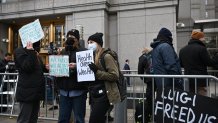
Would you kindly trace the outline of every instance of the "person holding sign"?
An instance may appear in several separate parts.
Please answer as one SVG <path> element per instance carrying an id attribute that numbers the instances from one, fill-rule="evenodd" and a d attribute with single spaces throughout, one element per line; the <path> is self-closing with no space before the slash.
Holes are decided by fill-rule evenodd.
<path id="1" fill-rule="evenodd" d="M 19 74 L 19 75 L 16 94 L 16 99 L 20 104 L 20 111 L 19 115 L 17 119 L 17 123 L 37 123 L 39 110 L 40 106 L 40 100 L 44 100 L 45 92 L 45 79 L 43 74 L 43 70 L 45 67 L 43 64 L 42 60 L 41 60 L 38 55 L 40 43 L 39 41 L 32 44 L 32 42 L 27 42 L 27 44 L 25 48 L 19 47 L 21 48 L 16 49 L 14 55 L 15 60 L 15 64 L 18 70 Z"/>
<path id="2" fill-rule="evenodd" d="M 69 57 L 69 77 L 57 77 L 57 84 L 59 89 L 60 87 L 60 101 L 59 116 L 58 123 L 69 123 L 72 111 L 73 111 L 75 119 L 75 123 L 85 123 L 86 100 L 87 98 L 87 88 L 84 82 L 78 82 L 77 78 L 76 59 L 76 52 L 87 50 L 85 48 L 81 48 L 79 45 L 79 31 L 74 29 L 69 31 L 67 35 L 70 34 L 65 43 L 65 47 L 66 48 L 61 51 L 61 55 L 68 55 Z"/>
<path id="3" fill-rule="evenodd" d="M 90 116 L 89 123 L 105 123 L 106 119 L 106 114 L 110 107 L 110 105 L 112 105 L 118 102 L 120 102 L 120 96 L 118 88 L 116 82 L 118 79 L 119 75 L 118 66 L 116 62 L 112 56 L 108 53 L 104 56 L 105 64 L 107 70 L 104 69 L 101 64 L 100 59 L 103 54 L 105 50 L 106 49 L 102 48 L 103 44 L 103 38 L 102 40 L 103 34 L 101 33 L 95 33 L 88 38 L 88 48 L 89 50 L 93 50 L 94 54 L 94 62 L 96 63 L 90 63 L 89 66 L 91 70 L 95 73 L 95 81 L 91 83 L 90 84 L 88 88 L 90 94 L 91 102 L 90 100 L 91 108 L 91 112 Z"/>

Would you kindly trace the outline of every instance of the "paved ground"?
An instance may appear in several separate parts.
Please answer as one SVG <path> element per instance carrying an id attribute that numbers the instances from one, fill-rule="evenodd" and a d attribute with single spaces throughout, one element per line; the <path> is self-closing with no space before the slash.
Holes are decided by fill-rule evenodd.
<path id="1" fill-rule="evenodd" d="M 43 107 L 43 104 L 41 104 L 40 113 L 40 117 L 45 117 L 57 119 L 58 117 L 58 109 L 56 110 L 47 110 L 53 106 L 50 104 L 48 104 Z M 16 123 L 16 117 L 11 118 L 6 116 L 1 116 L 1 113 L 0 115 L 0 123 Z M 128 123 L 133 123 L 134 117 L 133 118 L 134 110 L 128 110 Z M 85 119 L 87 123 L 88 123 L 89 118 L 90 114 L 90 107 L 88 103 L 88 99 L 87 102 L 86 115 L 86 119 Z M 39 119 L 38 123 L 57 123 L 57 120 L 53 121 L 49 120 L 45 120 Z M 18 105 L 18 103 L 16 103 L 14 107 L 13 115 L 14 113 L 14 115 L 18 115 L 19 110 Z M 132 87 L 128 87 L 128 91 L 133 91 L 133 88 Z M 134 90 L 135 92 L 139 91 L 138 88 Z M 114 111 L 112 111 L 111 115 L 114 116 Z M 10 114 L 10 111 L 7 111 L 9 112 L 5 112 L 8 114 Z M 114 122 L 109 122 L 112 123 Z"/>

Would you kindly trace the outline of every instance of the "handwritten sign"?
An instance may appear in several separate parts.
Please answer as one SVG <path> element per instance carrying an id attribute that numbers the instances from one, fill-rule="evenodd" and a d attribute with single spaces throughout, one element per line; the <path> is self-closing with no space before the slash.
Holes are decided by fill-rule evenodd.
<path id="1" fill-rule="evenodd" d="M 65 55 L 50 55 L 49 58 L 49 75 L 54 76 L 65 76 L 69 77 L 69 56 Z"/>
<path id="2" fill-rule="evenodd" d="M 94 73 L 93 72 L 89 67 L 88 65 L 92 62 L 94 62 L 93 57 L 93 51 L 91 50 L 86 50 L 88 51 L 84 51 L 78 52 L 76 54 L 77 70 L 77 72 L 78 82 L 87 81 L 94 81 L 95 79 Z"/>
<path id="3" fill-rule="evenodd" d="M 168 88 L 163 91 L 159 91 L 157 95 L 157 99 L 156 100 L 154 113 L 157 120 L 156 122 L 159 123 L 163 122 L 163 115 L 164 117 L 164 122 L 167 123 L 172 123 L 174 119 L 176 123 L 218 123 L 218 100 L 203 96 L 194 94 L 184 91 L 178 90 L 174 90 L 170 88 Z"/>
<path id="4" fill-rule="evenodd" d="M 26 47 L 28 41 L 31 41 L 33 43 L 38 41 L 44 37 L 44 33 L 40 24 L 39 19 L 36 20 L 26 25 L 25 25 L 19 29 L 19 35 L 20 35 L 23 47 Z"/>

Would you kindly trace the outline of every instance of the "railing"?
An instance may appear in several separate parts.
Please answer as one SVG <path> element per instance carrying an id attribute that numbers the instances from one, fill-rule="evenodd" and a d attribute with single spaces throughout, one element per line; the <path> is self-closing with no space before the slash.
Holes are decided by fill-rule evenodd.
<path id="1" fill-rule="evenodd" d="M 207 75 L 148 75 L 128 74 L 124 74 L 125 78 L 129 78 L 130 82 L 130 86 L 127 87 L 128 96 L 126 100 L 121 103 L 116 105 L 114 110 L 112 114 L 115 118 L 115 123 L 135 123 L 135 109 L 139 104 L 139 99 L 143 102 L 147 101 L 146 100 L 146 89 L 147 85 L 144 81 L 144 79 L 151 78 L 152 83 L 154 83 L 155 79 L 160 78 L 164 86 L 165 78 L 171 78 L 173 85 L 171 89 L 173 92 L 184 93 L 189 92 L 188 81 L 189 78 L 193 78 L 196 84 L 194 91 L 197 92 L 197 80 L 201 78 L 206 80 L 207 84 L 208 91 L 207 95 L 209 100 L 217 97 L 217 88 L 218 90 L 217 84 L 218 80 L 215 76 Z M 46 93 L 45 100 L 41 102 L 40 109 L 39 118 L 42 119 L 53 120 L 57 120 L 58 116 L 58 99 L 59 95 L 55 86 L 55 79 L 52 78 L 45 74 L 46 81 L 46 85 L 45 92 Z M 162 119 L 169 116 L 168 114 L 160 113 L 161 111 L 165 112 L 161 108 L 160 104 L 164 105 L 164 102 L 170 101 L 160 97 L 157 92 L 154 88 L 154 84 L 152 84 L 152 109 L 151 122 L 156 122 L 158 123 L 156 118 L 155 111 L 162 115 Z M 8 105 L 12 104 L 15 96 L 14 93 L 8 93 L 6 98 L 8 107 L 7 106 L 7 111 L 3 112 L 3 107 L 0 107 L 0 111 L 1 111 L 0 115 L 13 116 L 17 116 L 19 112 L 19 106 L 15 99 L 15 101 L 13 108 Z M 174 87 L 176 78 L 177 79 L 179 78 L 184 80 L 184 91 L 179 91 Z M 17 87 L 8 81 L 10 80 L 5 81 L 4 85 L 8 84 L 7 86 L 7 90 L 12 90 Z M 1 77 L 6 76 L 11 76 L 10 78 L 16 78 L 18 73 L 9 73 L 11 74 L 0 73 Z M 88 121 L 90 110 L 87 102 L 87 110 L 86 121 Z M 175 106 L 177 99 L 173 97 L 172 106 Z M 167 90 L 167 88 L 162 87 L 163 92 L 166 92 L 163 90 Z M 0 99 L 3 99 L 3 94 L 0 94 Z M 157 104 L 157 99 L 163 99 L 159 101 L 158 106 Z M 144 109 L 142 116 L 146 116 Z M 195 96 L 194 92 L 193 94 L 187 93 L 189 95 Z M 138 71 L 131 71 L 131 73 L 135 73 Z M 164 119 L 162 123 L 167 123 Z M 3 104 L 3 101 L 1 100 L 0 104 Z M 145 108 L 144 102 L 143 104 L 143 109 Z M 12 81 L 16 83 L 16 79 Z M 173 122 L 177 122 L 176 118 Z M 174 113 L 171 115 L 173 116 L 176 114 Z M 216 71 L 210 71 L 213 72 L 218 72 Z M 165 93 L 162 94 L 165 95 Z"/>
<path id="2" fill-rule="evenodd" d="M 198 104 L 201 103 L 208 104 L 216 102 L 218 103 L 217 99 L 211 99 L 213 98 L 217 98 L 217 91 L 218 87 L 216 85 L 218 81 L 218 78 L 215 77 L 210 75 L 145 75 L 129 74 L 125 74 L 125 77 L 130 77 L 131 82 L 131 86 L 127 87 L 128 95 L 126 103 L 124 101 L 123 104 L 124 106 L 122 107 L 127 107 L 127 114 L 126 112 L 127 117 L 116 117 L 115 115 L 115 123 L 123 123 L 127 121 L 129 122 L 127 123 L 137 123 L 135 120 L 135 113 L 138 105 L 140 107 L 139 100 L 143 101 L 141 102 L 141 108 L 148 108 L 145 102 L 146 102 L 146 88 L 147 84 L 143 82 L 145 78 L 146 79 L 151 78 L 152 86 L 152 104 L 149 106 L 152 106 L 152 111 L 151 115 L 150 122 L 155 123 L 153 122 L 162 123 L 168 123 L 172 122 L 173 123 L 178 122 L 179 116 L 183 117 L 179 119 L 182 121 L 186 118 L 185 122 L 187 122 L 187 118 L 191 118 L 186 116 L 184 116 L 188 114 L 180 111 L 182 110 L 186 110 L 186 108 L 190 108 L 190 110 L 194 112 L 196 116 L 196 119 L 191 119 L 194 123 L 197 122 L 203 122 L 203 113 L 207 113 L 210 114 L 210 110 L 209 113 L 207 111 L 203 112 L 199 111 L 197 113 L 195 108 L 204 108 L 196 106 L 192 106 L 195 110 L 191 109 L 191 104 L 190 107 L 185 107 L 186 105 L 181 103 L 181 102 L 178 97 L 182 98 L 194 98 L 195 96 L 196 102 L 194 103 Z M 197 91 L 197 80 L 199 79 L 205 79 L 208 92 L 206 96 L 202 96 L 196 95 Z M 172 83 L 172 87 L 170 88 L 163 87 L 156 89 L 160 91 L 155 91 L 154 87 L 155 79 L 159 78 L 163 81 L 160 82 L 164 85 L 166 78 L 171 78 Z M 179 90 L 175 88 L 176 83 L 176 79 L 180 79 L 184 80 L 184 88 L 183 90 Z M 188 79 L 192 79 L 193 77 L 195 85 L 194 90 L 195 93 L 189 93 L 188 80 Z M 209 116 L 214 118 L 215 119 L 210 119 L 211 120 L 212 123 L 216 123 L 218 116 L 217 115 L 213 116 Z M 142 118 L 143 122 L 145 121 L 145 117 L 147 112 L 143 110 L 143 112 L 141 116 Z M 174 96 L 170 95 L 170 99 L 168 99 L 167 94 L 170 94 L 170 91 L 172 91 L 171 94 L 175 94 Z M 116 107 L 120 110 L 114 110 L 116 111 L 122 111 L 117 113 L 123 113 L 123 109 Z M 213 107 L 208 106 L 208 110 L 210 107 L 211 112 L 214 107 Z M 177 104 L 181 104 L 183 106 L 181 110 L 181 106 Z M 169 110 L 174 113 L 169 114 Z M 202 114 L 202 116 L 197 115 L 198 113 Z M 205 122 L 208 119 L 204 118 Z M 181 97 L 181 96 L 183 93 L 183 97 Z M 185 94 L 187 96 L 185 97 L 184 96 Z M 162 118 L 161 120 L 160 122 L 160 118 Z M 169 118 L 172 117 L 174 118 Z"/>

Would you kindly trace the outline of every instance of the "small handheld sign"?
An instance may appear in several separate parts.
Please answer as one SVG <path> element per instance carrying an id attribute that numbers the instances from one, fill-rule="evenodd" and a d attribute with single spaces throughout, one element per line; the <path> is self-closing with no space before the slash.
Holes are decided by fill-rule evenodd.
<path id="1" fill-rule="evenodd" d="M 69 56 L 67 55 L 50 55 L 49 58 L 49 75 L 54 76 L 64 76 L 69 77 Z"/>
<path id="2" fill-rule="evenodd" d="M 44 33 L 40 24 L 39 19 L 36 20 L 26 25 L 25 25 L 19 29 L 19 35 L 20 35 L 23 47 L 26 47 L 28 41 L 31 41 L 33 43 L 38 41 L 44 37 Z"/>
<path id="3" fill-rule="evenodd" d="M 93 57 L 93 51 L 91 50 L 86 50 L 88 51 L 84 51 L 78 52 L 76 54 L 77 68 L 77 72 L 78 82 L 89 81 L 93 81 L 95 80 L 95 76 L 92 70 L 90 69 L 88 65 L 92 62 L 94 62 Z"/>

